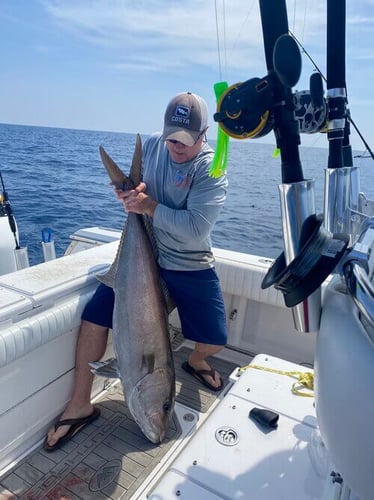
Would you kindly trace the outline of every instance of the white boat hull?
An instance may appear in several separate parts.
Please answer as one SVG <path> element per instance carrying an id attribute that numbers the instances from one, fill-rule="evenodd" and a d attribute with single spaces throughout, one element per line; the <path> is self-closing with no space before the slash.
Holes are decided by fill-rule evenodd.
<path id="1" fill-rule="evenodd" d="M 177 402 L 176 413 L 182 433 L 153 475 L 146 480 L 131 498 L 173 498 L 177 490 L 192 498 L 252 498 L 257 499 L 290 498 L 296 490 L 298 500 L 335 499 L 336 487 L 329 475 L 332 468 L 328 452 L 320 438 L 312 399 L 296 396 L 291 393 L 293 380 L 283 374 L 261 372 L 249 370 L 238 379 L 234 373 L 227 387 L 228 393 L 222 395 L 207 413 L 199 413 Z M 116 254 L 118 234 L 85 229 L 83 238 L 75 237 L 65 257 L 0 277 L 0 389 L 2 396 L 0 406 L 0 481 L 19 460 L 41 445 L 48 428 L 63 410 L 70 397 L 74 377 L 75 347 L 82 310 L 97 286 L 95 275 L 108 267 Z M 247 365 L 254 354 L 259 354 L 254 361 L 282 371 L 291 369 L 308 370 L 313 366 L 317 333 L 300 334 L 294 329 L 291 311 L 285 307 L 281 293 L 273 288 L 262 290 L 260 285 L 271 263 L 269 259 L 214 248 L 217 268 L 223 291 L 228 321 L 229 345 L 220 356 L 238 366 Z M 279 429 L 269 434 L 261 432 L 248 418 L 248 413 L 253 406 L 272 409 L 280 415 Z M 226 423 L 237 428 L 241 437 L 240 446 L 227 448 L 216 443 L 215 430 Z M 105 393 L 108 381 L 95 378 L 92 397 Z M 175 311 L 170 317 L 171 331 L 178 331 L 180 327 L 178 315 Z M 109 341 L 106 357 L 113 355 Z"/>

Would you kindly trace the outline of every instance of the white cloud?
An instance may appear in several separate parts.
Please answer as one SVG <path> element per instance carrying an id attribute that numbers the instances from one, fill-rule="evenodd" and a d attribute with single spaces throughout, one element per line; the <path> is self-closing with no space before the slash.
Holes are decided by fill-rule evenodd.
<path id="1" fill-rule="evenodd" d="M 220 64 L 223 71 L 222 77 L 231 84 L 251 78 L 265 76 L 266 70 L 261 23 L 258 0 L 126 0 L 41 0 L 25 3 L 25 9 L 18 9 L 12 0 L 4 0 L 0 14 L 3 25 L 8 28 L 6 43 L 10 43 L 9 55 L 15 47 L 20 50 L 19 57 L 11 59 L 5 69 L 10 74 L 16 74 L 18 81 L 31 80 L 30 68 L 37 63 L 36 72 L 49 75 L 49 80 L 43 80 L 43 85 L 59 86 L 60 101 L 74 99 L 76 92 L 69 92 L 70 87 L 95 90 L 95 83 L 101 80 L 106 71 L 115 77 L 112 82 L 107 79 L 105 87 L 98 85 L 96 90 L 115 95 L 126 84 L 141 87 L 146 107 L 150 84 L 154 92 L 161 93 L 160 100 L 184 84 L 186 75 L 188 87 L 210 94 L 212 85 L 218 78 Z M 371 95 L 370 63 L 374 55 L 373 48 L 374 0 L 355 0 L 347 3 L 347 79 L 350 104 L 359 103 L 363 97 Z M 326 0 L 287 0 L 289 26 L 321 70 L 325 74 L 326 18 Z M 300 90 L 307 86 L 313 66 L 304 55 L 301 81 L 295 86 Z M 368 131 L 372 124 L 366 116 L 373 106 L 368 96 L 367 109 L 351 109 L 353 116 L 362 112 L 362 122 L 366 121 Z M 118 105 L 114 105 L 110 120 L 115 122 Z M 22 72 L 30 61 L 28 73 L 22 79 Z M 218 25 L 220 53 L 218 49 L 216 25 Z M 30 49 L 35 49 L 35 59 L 33 63 Z M 153 78 L 161 84 L 156 88 L 153 84 Z M 97 96 L 96 103 L 103 101 L 101 96 Z M 160 111 L 155 109 L 155 121 Z M 87 105 L 87 116 L 91 111 Z M 123 123 L 122 114 L 118 122 Z M 39 75 L 33 78 L 39 82 Z"/>

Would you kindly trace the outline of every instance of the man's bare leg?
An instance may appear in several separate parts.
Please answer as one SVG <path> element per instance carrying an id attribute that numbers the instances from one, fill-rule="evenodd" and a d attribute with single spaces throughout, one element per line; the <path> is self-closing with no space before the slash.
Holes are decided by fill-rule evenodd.
<path id="1" fill-rule="evenodd" d="M 108 329 L 87 321 L 82 321 L 78 338 L 76 352 L 76 363 L 74 387 L 72 397 L 64 412 L 60 418 L 60 420 L 75 418 L 80 418 L 88 416 L 93 412 L 93 408 L 90 398 L 94 376 L 91 372 L 89 363 L 100 360 L 106 351 Z M 52 446 L 69 431 L 70 426 L 60 426 L 56 432 L 54 426 L 48 431 L 48 444 Z"/>
<path id="2" fill-rule="evenodd" d="M 224 346 L 218 345 L 214 345 L 199 343 L 196 342 L 195 347 L 188 359 L 190 366 L 196 370 L 210 370 L 211 366 L 206 362 L 206 357 L 212 356 L 216 354 L 222 350 Z M 209 384 L 215 387 L 219 387 L 221 382 L 219 373 L 215 371 L 215 378 L 208 376 L 204 376 Z"/>

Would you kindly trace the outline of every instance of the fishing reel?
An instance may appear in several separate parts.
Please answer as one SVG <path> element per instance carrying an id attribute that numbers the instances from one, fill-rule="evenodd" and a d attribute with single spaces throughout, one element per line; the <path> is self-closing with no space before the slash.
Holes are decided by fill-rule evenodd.
<path id="1" fill-rule="evenodd" d="M 294 103 L 294 111 L 295 117 L 299 124 L 299 132 L 309 134 L 320 132 L 327 132 L 328 107 L 324 94 L 322 78 L 320 73 L 313 73 L 310 78 L 310 85 L 309 90 L 295 91 L 293 95 Z"/>
<path id="2" fill-rule="evenodd" d="M 217 111 L 214 115 L 214 119 L 228 136 L 238 139 L 257 138 L 265 136 L 274 128 L 274 115 L 272 108 L 274 83 L 270 74 L 262 78 L 253 78 L 245 82 L 232 85 L 222 94 L 217 104 Z M 319 132 L 323 133 L 327 132 L 328 107 L 324 94 L 322 79 L 320 73 L 313 73 L 310 78 L 310 89 L 293 92 L 294 114 L 299 126 L 299 133 L 311 134 Z"/>
<path id="3" fill-rule="evenodd" d="M 289 89 L 297 83 L 301 72 L 301 56 L 295 41 L 289 34 L 283 34 L 276 41 L 273 52 L 272 68 L 267 75 L 261 78 L 256 77 L 230 86 L 220 97 L 217 103 L 217 111 L 214 115 L 214 120 L 219 123 L 220 128 L 228 135 L 236 139 L 257 138 L 264 136 L 274 129 L 276 110 L 285 105 L 285 90 L 288 98 Z"/>
<path id="4" fill-rule="evenodd" d="M 214 119 L 220 126 L 226 134 L 234 138 L 239 139 L 256 138 L 264 136 L 272 130 L 274 123 L 273 113 L 271 111 L 273 96 L 272 84 L 269 75 L 263 78 L 253 78 L 243 83 L 240 82 L 230 86 L 221 96 L 217 104 L 217 111 L 214 115 Z"/>

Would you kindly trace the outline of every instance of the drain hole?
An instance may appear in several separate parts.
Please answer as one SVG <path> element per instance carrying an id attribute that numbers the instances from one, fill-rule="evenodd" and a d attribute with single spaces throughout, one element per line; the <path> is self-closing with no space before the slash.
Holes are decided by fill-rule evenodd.
<path id="1" fill-rule="evenodd" d="M 216 439 L 219 443 L 224 445 L 227 446 L 232 446 L 238 443 L 239 439 L 238 434 L 235 430 L 229 427 L 222 427 L 217 429 L 215 435 Z"/>

